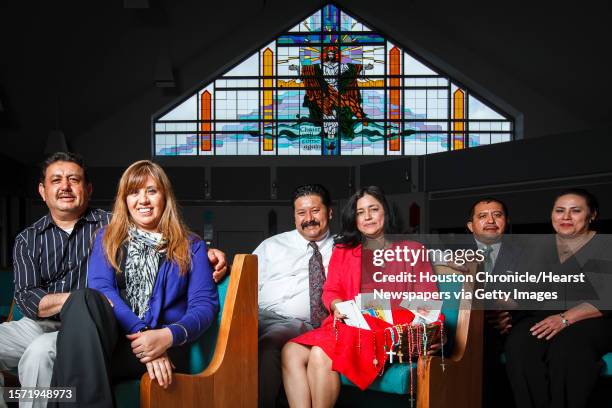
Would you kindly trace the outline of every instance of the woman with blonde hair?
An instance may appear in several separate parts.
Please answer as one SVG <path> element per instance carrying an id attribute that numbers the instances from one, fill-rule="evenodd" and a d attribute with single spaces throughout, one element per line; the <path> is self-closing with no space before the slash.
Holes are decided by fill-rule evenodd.
<path id="1" fill-rule="evenodd" d="M 120 379 L 137 378 L 146 372 L 164 388 L 172 382 L 173 367 L 180 371 L 188 371 L 189 349 L 186 345 L 197 339 L 210 325 L 218 310 L 218 297 L 207 256 L 206 245 L 201 239 L 190 233 L 181 218 L 169 179 L 161 167 L 151 161 L 143 160 L 130 165 L 121 177 L 110 223 L 97 233 L 89 260 L 88 283 L 89 288 L 72 294 L 61 311 L 62 332 L 57 341 L 57 358 L 52 381 L 53 386 L 70 386 L 78 388 L 76 395 L 78 406 L 113 406 L 112 382 Z"/>

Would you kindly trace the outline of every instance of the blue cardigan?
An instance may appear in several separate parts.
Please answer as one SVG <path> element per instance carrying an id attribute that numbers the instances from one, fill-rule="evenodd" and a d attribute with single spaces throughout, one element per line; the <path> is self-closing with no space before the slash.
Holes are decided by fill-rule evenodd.
<path id="1" fill-rule="evenodd" d="M 218 313 L 219 305 L 217 289 L 213 280 L 205 243 L 197 237 L 193 237 L 190 242 L 192 261 L 192 268 L 187 274 L 180 276 L 177 264 L 166 260 L 160 264 L 150 300 L 150 306 L 143 319 L 138 317 L 120 296 L 115 271 L 106 259 L 102 244 L 102 239 L 105 228 L 101 228 L 96 235 L 88 266 L 88 287 L 100 291 L 112 302 L 116 319 L 126 333 L 134 333 L 146 327 L 154 329 L 168 327 L 173 334 L 173 346 L 180 345 L 196 340 L 210 325 Z"/>

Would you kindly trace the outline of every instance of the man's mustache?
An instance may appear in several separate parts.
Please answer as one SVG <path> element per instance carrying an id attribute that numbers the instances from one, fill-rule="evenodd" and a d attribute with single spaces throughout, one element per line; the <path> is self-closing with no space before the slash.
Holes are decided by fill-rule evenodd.
<path id="1" fill-rule="evenodd" d="M 316 220 L 310 220 L 312 221 L 307 221 L 302 223 L 301 226 L 302 229 L 304 229 L 311 226 L 320 226 L 320 222 L 319 222 Z"/>

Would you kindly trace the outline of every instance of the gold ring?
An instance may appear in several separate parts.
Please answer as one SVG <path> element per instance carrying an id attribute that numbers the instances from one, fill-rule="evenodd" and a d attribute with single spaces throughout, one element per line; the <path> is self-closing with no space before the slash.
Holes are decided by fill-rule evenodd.
<path id="1" fill-rule="evenodd" d="M 138 356 L 139 359 L 142 359 L 144 356 L 144 352 L 140 352 Z"/>

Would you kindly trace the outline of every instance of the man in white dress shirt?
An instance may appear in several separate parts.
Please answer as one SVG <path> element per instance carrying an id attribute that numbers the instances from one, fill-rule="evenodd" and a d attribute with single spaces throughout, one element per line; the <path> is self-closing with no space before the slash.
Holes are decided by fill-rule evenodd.
<path id="1" fill-rule="evenodd" d="M 261 243 L 253 253 L 258 256 L 259 350 L 259 407 L 274 407 L 282 384 L 280 351 L 287 341 L 313 328 L 319 322 L 313 322 L 311 316 L 311 294 L 313 269 L 320 269 L 321 263 L 326 277 L 333 246 L 333 240 L 329 231 L 329 224 L 332 214 L 330 195 L 323 186 L 316 184 L 299 186 L 292 194 L 295 225 L 296 229 L 270 237 Z M 313 268 L 313 262 L 319 265 Z"/>

